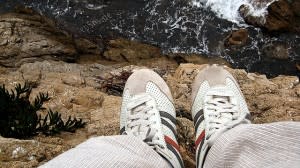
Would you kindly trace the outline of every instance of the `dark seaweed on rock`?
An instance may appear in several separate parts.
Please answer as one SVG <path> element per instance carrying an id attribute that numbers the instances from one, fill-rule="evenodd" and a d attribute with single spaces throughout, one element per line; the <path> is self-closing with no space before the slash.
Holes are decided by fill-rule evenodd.
<path id="1" fill-rule="evenodd" d="M 113 75 L 110 77 L 106 79 L 102 78 L 99 79 L 102 81 L 103 81 L 104 85 L 102 88 L 107 93 L 111 95 L 120 96 L 122 95 L 125 85 L 126 82 L 129 77 L 132 73 L 133 72 L 123 71 L 118 75 Z"/>
<path id="2" fill-rule="evenodd" d="M 33 85 L 27 82 L 23 86 L 18 83 L 14 89 L 10 91 L 5 88 L 5 85 L 0 86 L 0 135 L 4 137 L 18 138 L 21 139 L 29 138 L 40 133 L 47 135 L 52 135 L 62 132 L 60 131 L 74 132 L 78 128 L 82 128 L 86 123 L 81 120 L 74 118 L 69 117 L 65 123 L 62 119 L 61 114 L 60 114 L 49 109 L 47 115 L 43 117 L 39 114 L 38 114 L 40 110 L 46 110 L 42 107 L 44 102 L 51 100 L 47 93 L 39 93 L 35 98 L 32 104 L 29 99 L 32 89 Z"/>

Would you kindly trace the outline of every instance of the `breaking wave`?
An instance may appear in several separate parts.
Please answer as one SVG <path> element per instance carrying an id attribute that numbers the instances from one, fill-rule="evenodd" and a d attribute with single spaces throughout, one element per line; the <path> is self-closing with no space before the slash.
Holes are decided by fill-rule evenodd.
<path id="1" fill-rule="evenodd" d="M 192 0 L 191 4 L 198 7 L 202 7 L 209 8 L 216 13 L 217 16 L 219 17 L 235 23 L 244 23 L 243 19 L 239 14 L 239 9 L 242 5 L 246 5 L 247 6 L 249 10 L 249 14 L 253 16 L 262 16 L 262 18 L 266 16 L 267 12 L 267 7 L 271 4 L 277 0 Z"/>

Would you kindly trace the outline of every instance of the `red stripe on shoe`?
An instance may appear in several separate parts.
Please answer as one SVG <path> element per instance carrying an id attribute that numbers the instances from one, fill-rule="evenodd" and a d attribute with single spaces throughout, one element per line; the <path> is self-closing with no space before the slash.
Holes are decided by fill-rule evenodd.
<path id="1" fill-rule="evenodd" d="M 169 137 L 168 136 L 164 136 L 164 138 L 166 142 L 167 143 L 174 147 L 178 152 L 179 150 L 179 145 Z"/>
<path id="2" fill-rule="evenodd" d="M 195 144 L 196 150 L 198 146 L 203 139 L 204 139 L 205 135 L 205 131 L 204 129 L 198 137 L 195 143 Z"/>

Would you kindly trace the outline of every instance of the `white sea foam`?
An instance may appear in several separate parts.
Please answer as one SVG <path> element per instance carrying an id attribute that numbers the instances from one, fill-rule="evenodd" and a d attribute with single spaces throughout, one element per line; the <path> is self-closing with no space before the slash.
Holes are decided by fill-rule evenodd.
<path id="1" fill-rule="evenodd" d="M 211 8 L 212 11 L 215 12 L 218 17 L 228 20 L 235 23 L 241 23 L 243 22 L 243 18 L 239 15 L 238 9 L 239 9 L 241 5 L 246 5 L 248 6 L 250 10 L 248 14 L 252 15 L 253 16 L 260 16 L 264 17 L 267 13 L 267 7 L 276 0 L 192 0 L 192 5 L 199 7 Z"/>
<path id="2" fill-rule="evenodd" d="M 88 9 L 93 10 L 99 10 L 103 8 L 107 7 L 107 5 L 97 5 L 89 3 L 88 4 L 87 3 L 85 7 Z"/>

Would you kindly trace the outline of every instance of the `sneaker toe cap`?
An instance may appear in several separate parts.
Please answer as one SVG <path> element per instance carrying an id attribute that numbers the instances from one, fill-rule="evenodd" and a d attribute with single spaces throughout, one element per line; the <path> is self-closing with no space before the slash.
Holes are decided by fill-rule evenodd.
<path id="1" fill-rule="evenodd" d="M 221 66 L 213 65 L 212 65 L 204 68 L 196 77 L 193 84 L 192 85 L 192 99 L 193 101 L 195 97 L 198 90 L 203 82 L 207 81 L 210 87 L 219 86 L 225 86 L 226 84 L 226 79 L 230 78 L 232 80 L 236 83 L 236 82 L 233 76 L 226 70 Z"/>
<path id="2" fill-rule="evenodd" d="M 165 82 L 158 74 L 153 71 L 149 69 L 141 69 L 134 71 L 134 72 L 128 79 L 124 88 L 124 90 L 128 90 L 131 95 L 135 95 L 146 92 L 146 87 L 149 82 L 151 82 L 155 84 L 173 103 L 172 95 L 168 86 Z"/>

